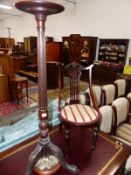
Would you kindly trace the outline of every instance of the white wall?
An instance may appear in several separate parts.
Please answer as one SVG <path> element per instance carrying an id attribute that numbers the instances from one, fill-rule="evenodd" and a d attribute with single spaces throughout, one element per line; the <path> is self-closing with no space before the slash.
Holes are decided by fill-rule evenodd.
<path id="1" fill-rule="evenodd" d="M 59 14 L 53 15 L 47 17 L 46 26 L 46 36 L 53 36 L 56 41 L 61 41 L 63 36 L 67 36 L 71 34 L 78 34 L 92 36 L 97 36 L 100 38 L 124 38 L 131 39 L 131 0 L 76 0 L 78 1 L 76 5 L 69 3 L 65 3 L 65 11 Z M 11 27 L 11 36 L 15 38 L 16 41 L 23 41 L 23 37 L 30 36 L 37 36 L 36 24 L 34 16 L 29 14 L 24 13 L 21 17 L 13 17 L 6 20 L 0 23 L 0 27 Z M 7 31 L 2 30 L 4 31 L 0 32 L 0 37 L 7 37 Z M 129 45 L 128 57 L 131 57 L 131 46 Z M 128 58 L 127 63 L 128 65 Z"/>

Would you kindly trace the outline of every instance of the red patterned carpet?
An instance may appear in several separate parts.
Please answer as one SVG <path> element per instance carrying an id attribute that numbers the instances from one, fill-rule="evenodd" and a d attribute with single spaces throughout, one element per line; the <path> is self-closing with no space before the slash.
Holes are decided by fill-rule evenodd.
<path id="1" fill-rule="evenodd" d="M 19 111 L 23 109 L 26 109 L 32 106 L 34 102 L 32 99 L 28 98 L 28 104 L 27 102 L 27 98 L 26 97 L 22 99 L 19 103 L 19 105 L 17 102 L 13 101 L 11 101 L 0 103 L 0 117 L 6 116 L 15 112 Z"/>
<path id="2" fill-rule="evenodd" d="M 27 104 L 27 99 L 26 97 L 22 99 L 19 101 L 19 105 L 16 101 L 9 101 L 1 103 L 0 104 L 0 117 L 6 116 L 14 113 L 21 110 L 29 108 L 34 104 L 32 103 L 35 103 L 33 99 L 28 98 L 28 102 Z M 36 94 L 37 90 L 37 83 L 34 82 L 30 80 L 28 80 L 28 91 L 29 95 L 35 92 Z M 25 92 L 24 86 L 26 85 L 24 84 L 23 88 L 23 92 Z"/>

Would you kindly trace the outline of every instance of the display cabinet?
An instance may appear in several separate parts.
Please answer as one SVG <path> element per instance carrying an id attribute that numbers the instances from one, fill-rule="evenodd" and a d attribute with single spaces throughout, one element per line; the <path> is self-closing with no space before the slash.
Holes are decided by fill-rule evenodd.
<path id="1" fill-rule="evenodd" d="M 25 52 L 28 53 L 35 52 L 36 54 L 37 50 L 37 37 L 33 36 L 29 36 L 31 37 L 24 37 L 24 44 Z"/>
<path id="2" fill-rule="evenodd" d="M 84 65 L 87 65 L 91 63 L 95 60 L 96 52 L 97 41 L 97 37 L 87 36 L 82 36 L 79 34 L 72 34 L 69 36 L 63 36 L 62 39 L 62 43 L 63 57 L 63 61 L 65 65 L 74 61 L 81 63 Z"/>
<path id="3" fill-rule="evenodd" d="M 15 44 L 15 42 L 14 38 L 0 38 L 0 51 L 4 51 L 2 52 L 7 53 L 11 47 L 12 48 Z"/>
<path id="4" fill-rule="evenodd" d="M 100 39 L 99 52 L 98 56 L 98 60 L 103 61 L 113 62 L 116 63 L 124 65 L 126 61 L 128 47 L 129 39 Z"/>

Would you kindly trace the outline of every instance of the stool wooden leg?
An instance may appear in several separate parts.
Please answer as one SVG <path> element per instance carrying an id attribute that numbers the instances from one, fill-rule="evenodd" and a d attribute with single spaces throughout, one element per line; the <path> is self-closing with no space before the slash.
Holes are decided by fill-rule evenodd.
<path id="1" fill-rule="evenodd" d="M 26 90 L 27 102 L 28 104 L 28 82 L 26 80 Z"/>

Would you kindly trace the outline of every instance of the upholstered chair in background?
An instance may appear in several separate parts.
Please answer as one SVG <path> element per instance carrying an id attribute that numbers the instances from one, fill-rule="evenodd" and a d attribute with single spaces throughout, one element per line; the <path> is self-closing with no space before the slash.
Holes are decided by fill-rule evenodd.
<path id="1" fill-rule="evenodd" d="M 124 96 L 125 96 L 126 90 L 126 80 L 124 79 L 118 79 L 114 81 L 114 83 L 116 90 L 116 98 L 118 98 Z"/>
<path id="2" fill-rule="evenodd" d="M 92 92 L 93 90 L 96 106 L 98 107 L 102 106 L 102 89 L 100 85 L 93 85 L 92 88 Z M 88 87 L 87 90 L 86 90 L 81 94 L 79 96 L 79 102 L 82 104 L 86 104 L 92 106 L 93 106 L 92 100 L 89 89 Z"/>
<path id="3" fill-rule="evenodd" d="M 114 134 L 118 137 L 117 138 L 123 142 L 127 143 L 126 144 L 131 146 L 131 123 L 129 121 L 130 116 L 129 113 L 129 103 L 128 99 L 124 97 L 120 97 L 113 101 L 112 106 L 114 113 L 114 126 L 113 130 Z"/>
<path id="4" fill-rule="evenodd" d="M 100 130 L 106 133 L 111 134 L 112 133 L 113 121 L 113 111 L 111 106 L 110 105 L 106 105 L 101 107 L 100 106 L 99 111 L 101 115 L 101 121 Z"/>
<path id="5" fill-rule="evenodd" d="M 116 92 L 115 89 L 115 85 L 113 84 L 106 84 L 108 85 L 104 85 L 102 86 L 103 100 L 103 105 L 108 105 L 112 104 L 113 100 L 114 101 L 116 94 L 115 96 Z"/>

